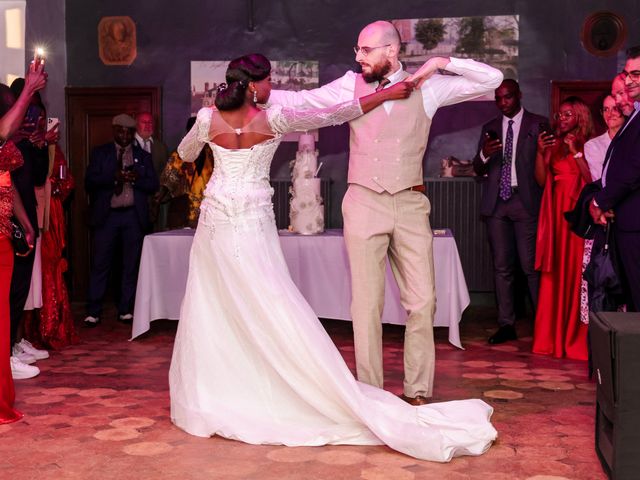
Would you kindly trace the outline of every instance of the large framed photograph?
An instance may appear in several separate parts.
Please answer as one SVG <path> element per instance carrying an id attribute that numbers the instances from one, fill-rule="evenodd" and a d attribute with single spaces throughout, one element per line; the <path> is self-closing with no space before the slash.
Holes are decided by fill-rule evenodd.
<path id="1" fill-rule="evenodd" d="M 225 74 L 229 61 L 191 61 L 191 114 L 195 116 L 200 108 L 214 106 L 215 97 L 218 86 L 225 81 Z M 271 76 L 274 89 L 287 90 L 299 90 L 317 88 L 319 84 L 319 65 L 318 61 L 279 60 L 271 62 L 272 68 Z M 297 141 L 299 134 L 290 134 L 285 136 L 284 141 Z"/>
<path id="2" fill-rule="evenodd" d="M 391 20 L 400 33 L 402 45 L 401 58 L 408 71 L 413 72 L 431 56 L 451 56 L 461 58 L 472 58 L 500 69 L 507 78 L 517 79 L 517 68 L 519 33 L 519 18 L 516 14 L 504 16 L 485 16 L 438 18 L 404 19 Z"/>

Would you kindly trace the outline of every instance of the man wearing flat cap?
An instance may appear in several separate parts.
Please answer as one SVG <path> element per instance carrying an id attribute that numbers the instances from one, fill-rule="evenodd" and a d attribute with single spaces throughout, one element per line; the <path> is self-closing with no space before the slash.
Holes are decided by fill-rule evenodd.
<path id="1" fill-rule="evenodd" d="M 149 223 L 148 197 L 158 190 L 159 182 L 149 153 L 133 144 L 136 122 L 130 115 L 120 114 L 112 119 L 114 141 L 97 147 L 92 151 L 85 178 L 85 188 L 90 200 L 89 224 L 92 230 L 91 266 L 88 292 L 87 315 L 84 322 L 87 327 L 93 327 L 100 323 L 102 304 L 117 243 L 121 244 L 122 262 L 121 292 L 118 304 L 119 321 L 131 324 L 139 261 L 144 235 Z"/>

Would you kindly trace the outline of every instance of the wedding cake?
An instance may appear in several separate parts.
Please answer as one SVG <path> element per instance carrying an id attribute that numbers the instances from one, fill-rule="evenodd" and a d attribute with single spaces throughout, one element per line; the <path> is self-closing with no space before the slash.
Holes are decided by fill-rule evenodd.
<path id="1" fill-rule="evenodd" d="M 305 133 L 300 135 L 296 157 L 292 162 L 292 181 L 290 207 L 290 230 L 296 233 L 307 235 L 320 233 L 324 231 L 324 208 L 321 193 L 321 179 L 317 177 L 318 169 L 318 152 L 315 148 L 315 140 L 312 134 Z"/>

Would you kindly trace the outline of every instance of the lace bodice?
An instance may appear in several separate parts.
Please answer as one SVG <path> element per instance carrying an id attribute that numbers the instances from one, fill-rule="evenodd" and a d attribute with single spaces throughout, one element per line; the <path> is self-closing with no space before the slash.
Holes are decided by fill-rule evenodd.
<path id="1" fill-rule="evenodd" d="M 273 138 L 244 149 L 228 149 L 220 146 L 213 142 L 211 129 L 212 115 L 217 114 L 216 109 L 204 108 L 199 111 L 193 127 L 178 146 L 178 152 L 183 161 L 193 162 L 207 142 L 214 153 L 214 171 L 205 191 L 201 209 L 201 221 L 206 224 L 214 222 L 213 217 L 221 214 L 232 222 L 260 218 L 266 215 L 273 216 L 271 198 L 274 192 L 269 183 L 270 165 L 283 134 L 294 131 L 300 131 L 341 124 L 362 115 L 362 111 L 358 99 L 323 109 L 295 109 L 275 105 L 257 115 L 264 115 Z"/>

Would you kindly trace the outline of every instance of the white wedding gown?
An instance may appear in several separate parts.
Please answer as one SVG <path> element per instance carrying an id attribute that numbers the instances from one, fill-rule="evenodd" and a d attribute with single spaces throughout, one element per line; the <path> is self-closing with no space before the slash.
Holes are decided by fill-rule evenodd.
<path id="1" fill-rule="evenodd" d="M 274 137 L 248 149 L 229 150 L 212 143 L 212 115 L 220 125 L 220 114 L 211 109 L 202 109 L 192 130 L 183 140 L 178 150 L 183 160 L 192 161 L 207 141 L 216 157 L 213 175 L 207 186 L 191 251 L 187 286 L 182 306 L 169 377 L 172 421 L 190 434 L 206 437 L 217 435 L 253 444 L 279 444 L 291 446 L 315 446 L 329 444 L 371 445 L 385 444 L 396 450 L 420 459 L 445 462 L 458 455 L 479 455 L 487 450 L 497 434 L 489 420 L 493 408 L 478 399 L 440 403 L 414 407 L 388 392 L 356 381 L 331 339 L 291 279 L 281 250 L 271 200 L 273 191 L 269 183 L 270 164 L 284 132 L 305 130 L 348 121 L 362 114 L 359 103 L 355 101 L 324 110 L 297 111 L 275 106 L 258 115 Z"/>

